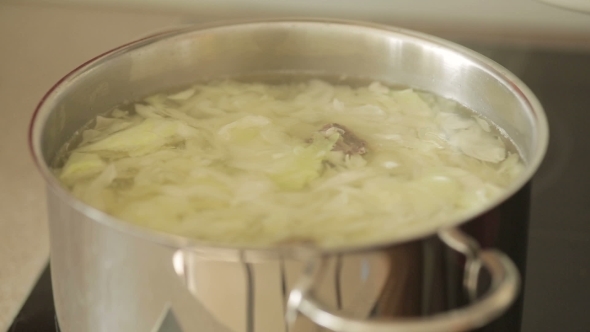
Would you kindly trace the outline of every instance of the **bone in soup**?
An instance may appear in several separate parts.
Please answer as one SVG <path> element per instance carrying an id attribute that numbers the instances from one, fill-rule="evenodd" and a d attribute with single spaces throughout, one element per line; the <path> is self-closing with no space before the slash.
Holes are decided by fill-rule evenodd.
<path id="1" fill-rule="evenodd" d="M 156 94 L 132 105 L 124 105 L 98 117 L 73 139 L 73 149 L 65 149 L 55 171 L 62 183 L 80 200 L 120 219 L 153 229 L 220 244 L 266 246 L 292 241 L 310 241 L 325 247 L 375 242 L 393 238 L 411 229 L 450 220 L 480 208 L 500 195 L 525 167 L 511 142 L 490 122 L 450 100 L 409 89 L 392 89 L 377 82 L 361 86 L 328 83 L 320 80 L 280 84 L 253 83 L 228 80 L 196 85 L 180 92 Z"/>

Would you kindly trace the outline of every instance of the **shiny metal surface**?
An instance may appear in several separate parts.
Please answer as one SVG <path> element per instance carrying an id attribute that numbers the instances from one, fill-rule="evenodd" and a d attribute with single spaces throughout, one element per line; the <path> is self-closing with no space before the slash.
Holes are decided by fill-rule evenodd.
<path id="1" fill-rule="evenodd" d="M 321 265 L 314 261 L 310 261 L 310 265 L 302 274 L 298 285 L 290 292 L 286 317 L 288 326 L 294 326 L 298 311 L 317 324 L 332 331 L 353 332 L 371 331 L 376 332 L 430 332 L 463 331 L 481 327 L 502 314 L 513 301 L 519 290 L 519 277 L 518 270 L 509 258 L 502 253 L 492 250 L 480 250 L 471 246 L 474 241 L 456 229 L 442 230 L 439 235 L 446 244 L 468 256 L 467 266 L 464 280 L 472 280 L 473 286 L 477 286 L 479 266 L 487 268 L 492 278 L 490 289 L 481 299 L 469 299 L 475 302 L 464 308 L 458 309 L 424 318 L 411 319 L 379 320 L 368 320 L 356 319 L 349 315 L 336 313 L 323 307 L 314 297 L 312 293 Z M 467 268 L 474 265 L 472 259 L 477 262 L 478 268 L 474 269 Z"/>
<path id="2" fill-rule="evenodd" d="M 522 271 L 525 256 L 523 246 L 512 247 L 516 240 L 526 243 L 528 183 L 543 157 L 549 133 L 544 113 L 534 95 L 509 72 L 483 57 L 463 48 L 436 38 L 405 30 L 350 22 L 300 20 L 277 20 L 227 24 L 177 30 L 130 44 L 92 60 L 66 76 L 42 99 L 32 123 L 31 144 L 35 159 L 48 184 L 52 274 L 56 309 L 62 331 L 150 331 L 156 329 L 163 312 L 170 309 L 183 331 L 263 332 L 288 331 L 284 316 L 288 294 L 300 279 L 309 252 L 303 248 L 222 248 L 148 230 L 119 221 L 74 199 L 61 187 L 48 168 L 58 150 L 79 128 L 97 115 L 126 100 L 135 100 L 154 92 L 184 85 L 195 81 L 219 77 L 304 74 L 318 76 L 345 76 L 373 79 L 429 91 L 458 101 L 499 125 L 512 138 L 527 162 L 526 172 L 504 195 L 475 214 L 441 224 L 414 228 L 387 243 L 378 243 L 370 247 L 347 247 L 315 252 L 322 257 L 326 277 L 314 284 L 314 294 L 325 309 L 356 319 L 375 317 L 423 317 L 464 306 L 481 291 L 463 291 L 465 258 L 447 247 L 436 234 L 445 227 L 460 226 L 485 248 L 497 246 L 511 257 Z M 300 316 L 290 331 L 319 331 L 321 327 Z M 509 320 L 505 324 L 517 324 L 520 314 L 518 306 Z"/>

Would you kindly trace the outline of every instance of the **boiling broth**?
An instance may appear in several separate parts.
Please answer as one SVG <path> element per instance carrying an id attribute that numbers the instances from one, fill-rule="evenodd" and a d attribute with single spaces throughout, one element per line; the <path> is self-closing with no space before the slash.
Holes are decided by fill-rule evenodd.
<path id="1" fill-rule="evenodd" d="M 413 228 L 439 224 L 478 209 L 498 196 L 523 171 L 523 164 L 513 144 L 490 122 L 453 101 L 429 93 L 389 87 L 379 83 L 357 84 L 310 79 L 293 82 L 257 82 L 228 80 L 198 84 L 178 91 L 160 93 L 110 111 L 107 115 L 98 117 L 75 137 L 56 165 L 55 172 L 64 185 L 79 199 L 120 219 L 157 230 L 220 244 L 266 246 L 293 241 L 310 241 L 321 246 L 349 245 L 391 239 Z"/>

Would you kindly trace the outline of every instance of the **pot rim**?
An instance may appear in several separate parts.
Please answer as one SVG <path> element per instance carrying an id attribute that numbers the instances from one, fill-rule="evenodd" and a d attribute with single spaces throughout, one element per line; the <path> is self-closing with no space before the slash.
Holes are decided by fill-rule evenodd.
<path id="1" fill-rule="evenodd" d="M 164 39 L 188 33 L 232 26 L 275 23 L 286 24 L 342 25 L 411 37 L 460 55 L 477 65 L 495 79 L 506 85 L 525 105 L 534 120 L 537 139 L 535 148 L 524 172 L 501 195 L 478 209 L 441 222 L 439 226 L 433 227 L 430 223 L 386 240 L 349 246 L 320 247 L 316 248 L 323 254 L 363 251 L 406 242 L 435 235 L 442 229 L 458 226 L 483 214 L 498 206 L 527 184 L 539 167 L 546 153 L 549 137 L 548 122 L 542 106 L 534 94 L 523 82 L 501 65 L 476 52 L 452 42 L 420 32 L 391 26 L 360 21 L 318 18 L 273 18 L 266 19 L 234 20 L 203 24 L 187 25 L 165 30 L 122 45 L 99 55 L 78 66 L 55 83 L 41 99 L 33 113 L 29 128 L 28 139 L 30 152 L 37 167 L 47 184 L 47 188 L 64 200 L 72 207 L 92 220 L 122 232 L 173 248 L 188 248 L 203 255 L 226 260 L 251 260 L 265 259 L 279 255 L 293 256 L 299 246 L 279 247 L 259 246 L 236 246 L 200 241 L 177 235 L 153 230 L 119 219 L 86 204 L 69 193 L 52 173 L 43 157 L 40 144 L 43 130 L 48 116 L 52 111 L 55 102 L 64 91 L 83 74 L 123 53 L 141 48 Z"/>

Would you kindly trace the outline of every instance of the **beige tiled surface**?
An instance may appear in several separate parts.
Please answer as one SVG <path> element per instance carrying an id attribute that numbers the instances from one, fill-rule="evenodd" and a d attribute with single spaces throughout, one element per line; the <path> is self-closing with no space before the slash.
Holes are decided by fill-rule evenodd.
<path id="1" fill-rule="evenodd" d="M 55 81 L 82 62 L 103 51 L 163 27 L 176 24 L 179 20 L 172 17 L 124 13 L 94 12 L 83 10 L 0 4 L 0 249 L 0 332 L 7 329 L 47 260 L 48 254 L 48 243 L 43 182 L 36 171 L 29 156 L 26 138 L 30 117 L 37 102 Z"/>

